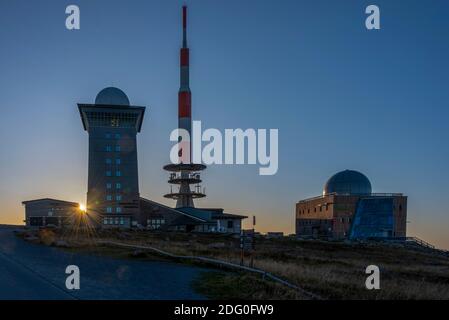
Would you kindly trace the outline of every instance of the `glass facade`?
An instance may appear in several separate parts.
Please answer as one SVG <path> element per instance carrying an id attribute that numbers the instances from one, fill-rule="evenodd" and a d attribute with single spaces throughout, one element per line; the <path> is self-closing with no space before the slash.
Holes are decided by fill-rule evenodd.
<path id="1" fill-rule="evenodd" d="M 393 237 L 394 233 L 393 198 L 361 198 L 358 203 L 353 222 L 350 233 L 350 239 L 363 239 L 385 237 Z"/>

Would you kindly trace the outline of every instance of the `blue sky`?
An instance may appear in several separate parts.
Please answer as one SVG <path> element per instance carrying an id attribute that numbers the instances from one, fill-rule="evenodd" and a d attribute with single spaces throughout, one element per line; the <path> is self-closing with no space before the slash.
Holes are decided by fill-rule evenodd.
<path id="1" fill-rule="evenodd" d="M 189 7 L 189 45 L 191 49 L 191 79 L 193 119 L 202 121 L 204 128 L 279 128 L 279 172 L 273 176 L 259 176 L 257 166 L 211 166 L 202 174 L 208 197 L 197 204 L 205 206 L 224 207 L 226 211 L 258 216 L 257 228 L 262 230 L 294 232 L 294 205 L 297 200 L 320 194 L 324 183 L 332 174 L 345 169 L 359 170 L 368 176 L 375 192 L 402 192 L 409 197 L 409 234 L 421 237 L 442 247 L 449 248 L 449 214 L 446 204 L 449 176 L 449 105 L 449 19 L 449 1 L 287 1 L 206 1 L 186 1 Z M 48 196 L 85 203 L 87 183 L 87 133 L 83 131 L 76 103 L 93 103 L 96 95 L 102 88 L 113 85 L 125 90 L 132 104 L 148 106 L 142 130 L 138 137 L 141 195 L 168 204 L 173 204 L 161 196 L 169 190 L 166 173 L 160 168 L 169 161 L 169 134 L 177 124 L 177 92 L 179 85 L 179 48 L 181 44 L 181 1 L 46 1 L 0 0 L 0 111 L 0 201 L 2 208 L 0 223 L 19 223 L 23 218 L 22 200 Z M 68 31 L 65 27 L 65 7 L 70 4 L 78 4 L 81 11 L 81 31 Z M 365 7 L 370 4 L 379 5 L 381 12 L 381 31 L 368 31 L 365 27 Z"/>

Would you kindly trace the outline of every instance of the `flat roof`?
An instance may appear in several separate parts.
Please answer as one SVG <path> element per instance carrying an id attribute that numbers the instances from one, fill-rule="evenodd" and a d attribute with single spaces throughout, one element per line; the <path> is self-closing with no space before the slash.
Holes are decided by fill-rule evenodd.
<path id="1" fill-rule="evenodd" d="M 329 194 L 308 198 L 301 200 L 300 200 L 296 203 L 302 203 L 314 200 L 322 199 L 331 196 L 348 196 L 369 197 L 404 197 L 403 193 L 381 193 L 361 194 L 340 193 L 329 193 Z"/>
<path id="2" fill-rule="evenodd" d="M 79 204 L 76 202 L 74 202 L 62 200 L 51 198 L 41 198 L 39 199 L 38 199 L 22 201 L 23 202 L 21 203 L 25 205 L 30 203 L 39 202 L 48 201 L 57 202 L 74 205 L 78 206 Z"/>
<path id="3" fill-rule="evenodd" d="M 78 103 L 78 107 L 82 122 L 84 130 L 87 131 L 87 127 L 85 111 L 95 111 L 96 109 L 99 111 L 104 111 L 108 109 L 113 110 L 120 110 L 125 112 L 134 111 L 139 114 L 136 126 L 137 132 L 140 132 L 142 125 L 146 107 L 142 106 L 131 106 L 109 105 L 87 104 Z"/>

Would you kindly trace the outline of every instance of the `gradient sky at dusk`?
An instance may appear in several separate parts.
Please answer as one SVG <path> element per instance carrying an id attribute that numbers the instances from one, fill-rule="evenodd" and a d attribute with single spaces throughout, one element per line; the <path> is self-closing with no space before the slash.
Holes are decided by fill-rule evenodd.
<path id="1" fill-rule="evenodd" d="M 375 192 L 402 192 L 409 197 L 408 234 L 449 249 L 449 211 L 447 203 L 449 192 L 449 34 L 449 1 L 334 1 L 271 1 L 207 1 L 189 1 L 188 39 L 191 50 L 191 79 L 193 119 L 202 121 L 205 128 L 279 128 L 279 172 L 274 176 L 258 176 L 258 166 L 211 166 L 202 174 L 208 198 L 197 202 L 199 206 L 224 207 L 227 212 L 258 215 L 256 230 L 294 232 L 294 207 L 297 200 L 321 194 L 324 183 L 332 174 L 345 169 L 359 170 L 368 176 Z M 179 85 L 178 55 L 181 42 L 181 1 L 113 1 L 109 0 L 49 1 L 0 0 L 0 204 L 0 223 L 21 223 L 25 215 L 20 201 L 43 197 L 49 197 L 85 203 L 87 187 L 87 133 L 83 131 L 76 103 L 93 103 L 96 95 L 102 88 L 113 85 L 125 90 L 132 104 L 147 106 L 142 132 L 138 136 L 140 191 L 142 196 L 171 205 L 175 204 L 161 196 L 168 191 L 167 174 L 161 167 L 169 162 L 169 134 L 177 124 L 177 93 Z M 365 27 L 365 7 L 370 4 L 378 4 L 381 11 L 381 31 L 368 31 Z M 81 8 L 81 31 L 68 31 L 65 27 L 65 7 L 75 3 Z"/>

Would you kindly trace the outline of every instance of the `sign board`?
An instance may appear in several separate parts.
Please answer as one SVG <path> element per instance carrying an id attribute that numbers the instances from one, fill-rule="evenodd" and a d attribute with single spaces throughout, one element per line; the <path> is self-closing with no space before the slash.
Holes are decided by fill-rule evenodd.
<path id="1" fill-rule="evenodd" d="M 242 230 L 242 232 L 240 236 L 240 248 L 244 250 L 253 250 L 254 248 L 254 230 Z"/>

